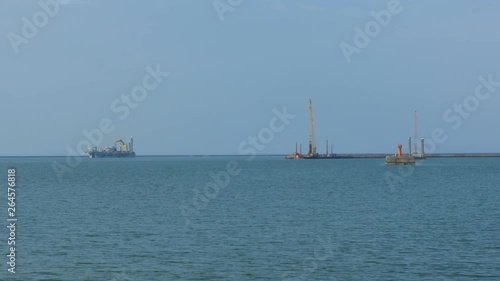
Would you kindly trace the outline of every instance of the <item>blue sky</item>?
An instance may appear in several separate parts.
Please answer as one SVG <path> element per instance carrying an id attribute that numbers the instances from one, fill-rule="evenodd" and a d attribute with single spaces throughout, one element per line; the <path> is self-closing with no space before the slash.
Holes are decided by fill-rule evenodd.
<path id="1" fill-rule="evenodd" d="M 81 131 L 98 128 L 100 119 L 110 118 L 117 129 L 105 136 L 101 146 L 112 144 L 117 139 L 135 136 L 137 154 L 237 154 L 239 144 L 269 125 L 274 110 L 285 107 L 296 116 L 260 153 L 273 154 L 293 152 L 296 140 L 306 145 L 309 134 L 306 104 L 311 97 L 314 105 L 317 144 L 320 152 L 324 151 L 324 142 L 329 139 L 337 153 L 395 153 L 397 143 L 406 144 L 407 137 L 413 134 L 413 111 L 419 110 L 419 137 L 431 138 L 434 128 L 442 128 L 448 139 L 437 146 L 435 152 L 499 152 L 500 134 L 500 88 L 480 104 L 457 129 L 443 119 L 443 113 L 472 95 L 479 82 L 478 77 L 492 75 L 494 81 L 500 81 L 500 1 L 400 1 L 401 13 L 391 16 L 391 20 L 349 64 L 338 46 L 343 42 L 354 45 L 355 27 L 361 28 L 374 19 L 370 12 L 386 9 L 389 1 L 245 0 L 224 14 L 224 21 L 220 20 L 212 1 L 178 0 L 120 1 L 75 0 L 59 7 L 59 11 L 25 44 L 21 44 L 16 55 L 8 36 L 11 32 L 22 36 L 23 17 L 30 19 L 43 8 L 35 1 L 3 1 L 0 5 L 0 117 L 2 121 L 0 155 L 66 155 L 66 146 L 74 147 L 85 138 Z M 113 101 L 143 82 L 147 66 L 157 66 L 170 75 L 122 121 L 110 108 Z"/>

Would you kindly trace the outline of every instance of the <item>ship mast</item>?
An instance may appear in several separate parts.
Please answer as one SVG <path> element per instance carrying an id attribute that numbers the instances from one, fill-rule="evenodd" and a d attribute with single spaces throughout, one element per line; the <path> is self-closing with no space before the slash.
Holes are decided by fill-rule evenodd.
<path id="1" fill-rule="evenodd" d="M 317 155 L 316 154 L 316 149 L 314 135 L 314 130 L 313 115 L 312 102 L 310 98 L 309 100 L 309 115 L 310 129 L 310 133 L 309 152 L 309 156 Z"/>

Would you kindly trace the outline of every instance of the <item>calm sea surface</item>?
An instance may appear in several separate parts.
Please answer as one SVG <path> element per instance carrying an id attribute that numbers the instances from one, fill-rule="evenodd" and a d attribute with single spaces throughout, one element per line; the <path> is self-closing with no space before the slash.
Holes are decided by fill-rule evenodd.
<path id="1" fill-rule="evenodd" d="M 1 211 L 4 215 L 0 239 L 3 254 L 0 280 L 277 280 L 500 280 L 500 159 L 430 159 L 419 162 L 413 169 L 384 166 L 384 159 L 286 161 L 281 157 L 258 157 L 251 162 L 245 157 L 138 157 L 134 159 L 85 159 L 59 182 L 52 167 L 54 161 L 64 162 L 64 158 L 0 158 Z M 16 274 L 7 273 L 7 167 L 17 168 Z"/>

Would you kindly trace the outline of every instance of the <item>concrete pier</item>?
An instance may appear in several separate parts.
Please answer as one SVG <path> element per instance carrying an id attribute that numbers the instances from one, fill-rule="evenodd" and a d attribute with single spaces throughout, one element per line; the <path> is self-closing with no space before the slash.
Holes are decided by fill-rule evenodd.
<path id="1" fill-rule="evenodd" d="M 447 154 L 426 154 L 424 158 L 418 157 L 414 157 L 416 160 L 434 158 L 500 158 L 500 153 L 449 153 Z M 320 157 L 314 158 L 310 159 L 366 159 L 375 158 L 382 159 L 387 157 L 387 153 L 379 153 L 367 154 L 357 153 L 355 154 L 330 154 L 331 156 L 327 158 Z M 306 155 L 298 154 L 300 159 L 304 159 Z M 284 156 L 280 154 L 274 156 Z M 288 159 L 293 159 L 296 157 L 291 157 Z M 294 153 L 290 155 L 296 156 Z"/>
<path id="2" fill-rule="evenodd" d="M 411 151 L 409 148 L 409 154 L 407 155 L 403 155 L 402 150 L 402 145 L 398 143 L 398 151 L 396 155 L 392 156 L 387 156 L 385 162 L 386 165 L 415 165 L 415 158 L 411 155 Z M 411 147 L 411 138 L 409 138 L 409 147 Z"/>
<path id="3" fill-rule="evenodd" d="M 388 165 L 415 165 L 415 158 L 411 156 L 407 155 L 405 155 L 399 156 L 396 155 L 392 156 L 386 156 L 385 164 Z"/>

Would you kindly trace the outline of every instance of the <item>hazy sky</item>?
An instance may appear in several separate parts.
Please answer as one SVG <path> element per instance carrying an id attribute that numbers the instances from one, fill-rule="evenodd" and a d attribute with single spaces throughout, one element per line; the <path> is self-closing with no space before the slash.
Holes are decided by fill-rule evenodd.
<path id="1" fill-rule="evenodd" d="M 111 133 L 105 135 L 101 146 L 113 144 L 116 139 L 135 137 L 137 154 L 237 154 L 239 144 L 268 126 L 275 109 L 285 108 L 296 117 L 264 147 L 260 154 L 290 153 L 294 151 L 295 140 L 307 144 L 309 134 L 307 104 L 309 98 L 313 99 L 318 150 L 323 153 L 326 139 L 333 143 L 336 153 L 369 152 L 395 153 L 397 142 L 406 145 L 408 135 L 413 135 L 413 112 L 417 108 L 420 119 L 420 137 L 430 138 L 434 128 L 441 128 L 448 138 L 434 152 L 500 152 L 500 87 L 476 106 L 472 97 L 481 76 L 500 82 L 500 1 L 400 1 L 400 12 L 391 16 L 391 20 L 348 63 L 339 46 L 343 42 L 354 46 L 355 27 L 362 29 L 375 18 L 370 11 L 386 10 L 390 1 L 246 0 L 224 13 L 222 22 L 211 1 L 192 0 L 120 1 L 75 0 L 63 5 L 43 22 L 43 9 L 37 1 L 2 1 L 0 5 L 0 119 L 0 155 L 66 155 L 66 146 L 74 147 L 85 138 L 81 131 L 96 129 L 103 118 L 109 118 L 117 128 Z M 147 74 L 146 67 L 157 68 L 170 74 L 125 117 L 111 109 L 112 102 L 141 84 Z M 465 101 L 473 108 L 467 119 L 452 111 L 447 123 L 442 114 Z M 42 25 L 37 32 L 23 35 L 24 17 L 32 23 L 34 14 Z M 18 54 L 11 42 L 14 33 L 25 42 L 17 41 Z"/>

